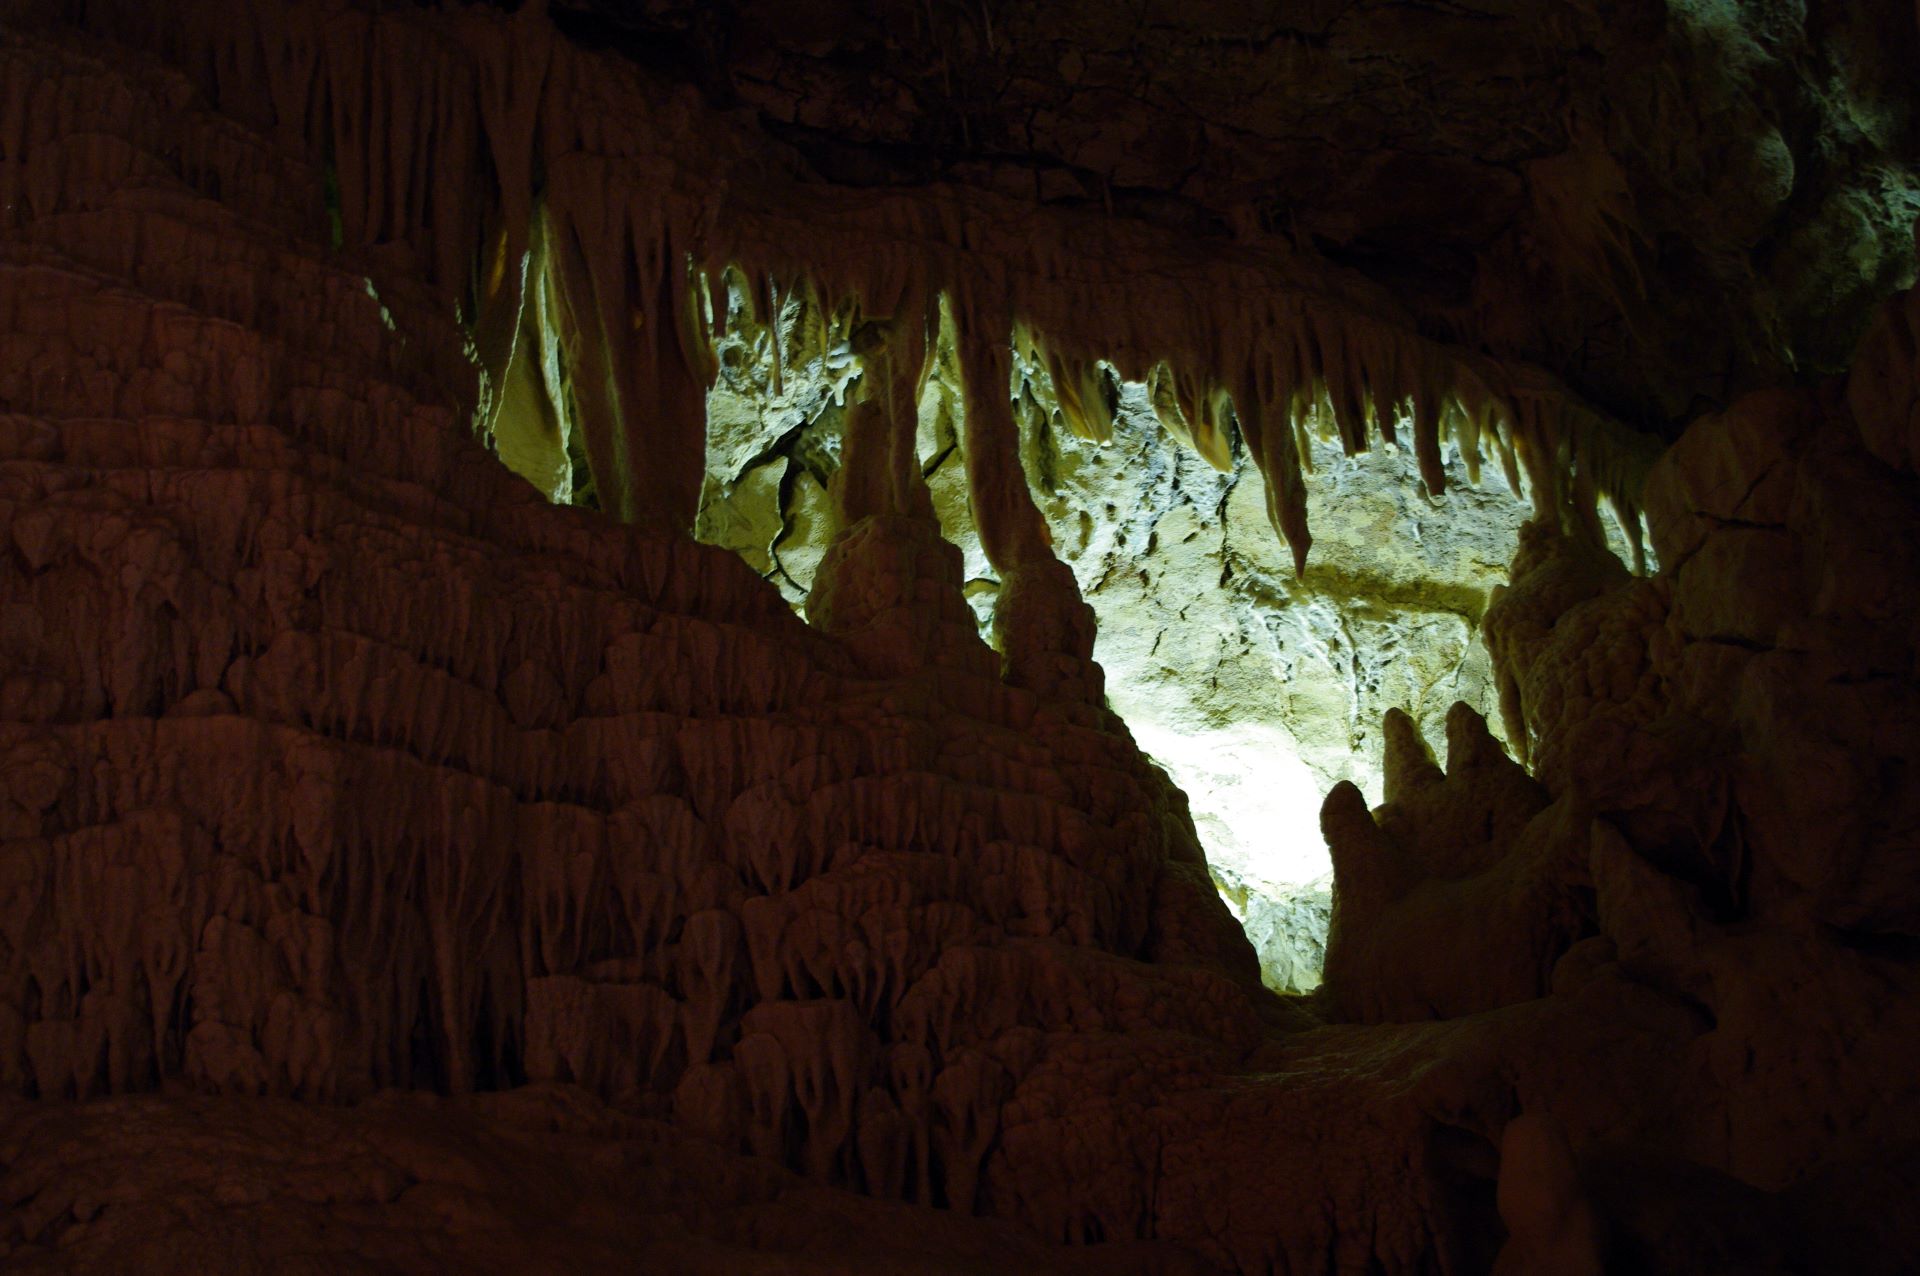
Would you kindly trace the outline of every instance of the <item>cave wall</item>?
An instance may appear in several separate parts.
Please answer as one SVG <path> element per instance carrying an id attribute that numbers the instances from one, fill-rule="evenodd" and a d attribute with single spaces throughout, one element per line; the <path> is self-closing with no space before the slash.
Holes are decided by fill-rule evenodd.
<path id="1" fill-rule="evenodd" d="M 1332 877 L 1316 814 L 1323 793 L 1349 779 L 1377 802 L 1381 795 L 1381 715 L 1399 706 L 1436 738 L 1456 700 L 1492 715 L 1497 702 L 1491 665 L 1477 631 L 1492 587 L 1503 581 L 1529 506 L 1495 468 L 1473 475 L 1458 448 L 1444 449 L 1445 495 L 1424 491 L 1411 452 L 1391 445 L 1347 457 L 1335 441 L 1308 438 L 1308 504 L 1318 552 L 1301 576 L 1268 521 L 1265 480 L 1241 447 L 1222 471 L 1184 445 L 1157 420 L 1148 384 L 1096 383 L 1114 402 L 1111 437 L 1081 438 L 1067 421 L 1045 363 L 1016 357 L 1010 393 L 1024 419 L 1021 461 L 1055 545 L 1099 622 L 1094 654 L 1106 674 L 1106 698 L 1135 740 L 1185 792 L 1216 883 L 1253 943 L 1269 988 L 1308 992 L 1320 982 Z M 833 351 L 775 371 L 775 326 L 742 324 L 741 279 L 729 277 L 731 320 L 718 346 L 720 373 L 707 398 L 708 472 L 695 536 L 736 551 L 800 608 L 835 529 L 830 495 L 851 404 L 864 390 L 857 361 Z M 920 400 L 918 452 L 942 535 L 962 550 L 966 595 L 988 637 L 1001 581 L 974 528 L 966 475 L 966 404 L 951 385 L 952 348 L 944 343 Z M 781 318 L 778 341 L 791 350 L 808 324 L 796 302 Z M 543 470 L 520 466 L 498 430 L 502 458 L 537 483 Z M 1609 521 L 1614 553 L 1631 555 Z"/>
<path id="2" fill-rule="evenodd" d="M 206 64 L 177 67 L 66 26 L 7 29 L 0 157 L 0 393 L 5 895 L 0 897 L 0 1154 L 10 1166 L 5 1242 L 23 1267 L 174 1242 L 217 1213 L 234 1267 L 289 1244 L 340 1255 L 460 1256 L 548 1225 L 511 1201 L 515 1158 L 652 1166 L 636 1185 L 583 1179 L 579 1197 L 607 1213 L 662 1198 L 657 1179 L 711 1164 L 712 1198 L 766 1203 L 779 1173 L 1022 1228 L 937 1233 L 996 1262 L 1043 1242 L 1111 1245 L 1112 1270 L 1482 1270 L 1627 1270 L 1648 1254 L 1678 1270 L 1899 1270 L 1920 1109 L 1909 1064 L 1917 1011 L 1913 825 L 1915 301 L 1888 306 L 1847 384 L 1772 392 L 1700 422 L 1649 473 L 1645 499 L 1661 573 L 1635 578 L 1566 519 L 1536 522 L 1485 625 L 1519 766 L 1470 709 L 1449 715 L 1443 769 L 1405 716 L 1387 718 L 1385 804 L 1337 785 L 1322 816 L 1337 872 L 1326 989 L 1314 1000 L 1274 997 L 1210 883 L 1183 801 L 1111 717 L 1078 597 L 1030 559 L 997 652 L 983 642 L 929 497 L 847 517 L 818 565 L 806 621 L 734 554 L 546 502 L 469 437 L 479 379 L 427 255 L 331 221 L 343 203 L 300 140 L 205 94 Z M 611 1268 L 639 1242 L 597 1216 L 593 1262 Z M 842 1216 L 892 1236 L 928 1225 L 906 1208 Z M 192 1168 L 245 1148 L 258 1190 Z M 330 1191 L 355 1201 L 351 1227 L 315 1241 Z M 797 1245 L 761 1212 L 740 1245 Z M 117 1138 L 158 1160 L 107 1156 Z"/>
<path id="3" fill-rule="evenodd" d="M 907 996 L 949 948 L 1058 938 L 1135 957 L 1185 951 L 1242 973 L 1247 955 L 1213 906 L 1181 934 L 1182 871 L 1201 863 L 1177 799 L 1097 707 L 1005 687 L 958 594 L 957 561 L 937 540 L 840 544 L 826 573 L 851 600 L 819 634 L 731 555 L 547 505 L 460 432 L 448 402 L 380 364 L 414 362 L 412 340 L 389 341 L 369 287 L 295 231 L 309 186 L 265 187 L 248 220 L 165 170 L 141 134 L 217 142 L 243 136 L 183 102 L 172 76 L 114 74 L 49 43 L 13 55 L 39 84 L 29 164 L 95 166 L 101 183 L 58 186 L 10 246 L 10 678 L 10 779 L 21 875 L 6 1076 L 48 1099 L 128 1089 L 182 1072 L 213 1087 L 330 1099 L 398 1083 L 454 1089 L 526 1074 L 667 1094 L 752 1000 L 828 999 L 857 1028 Z M 206 187 L 243 190 L 262 151 L 235 146 L 193 176 Z M 668 1060 L 637 1061 L 598 1041 L 614 1026 L 675 1045 Z M 955 1026 L 902 1011 L 921 1049 Z M 29 916 L 48 907 L 99 929 L 77 935 Z M 244 295 L 208 286 L 240 256 Z M 804 960 L 783 937 L 797 926 L 819 950 Z M 911 912 L 881 924 L 886 901 Z"/>

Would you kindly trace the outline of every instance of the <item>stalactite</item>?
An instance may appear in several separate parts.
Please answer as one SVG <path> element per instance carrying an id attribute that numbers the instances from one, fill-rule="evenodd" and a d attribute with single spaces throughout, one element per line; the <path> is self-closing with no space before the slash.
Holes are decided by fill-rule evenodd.
<path id="1" fill-rule="evenodd" d="M 1165 362 L 1155 363 L 1146 381 L 1150 401 L 1157 420 L 1163 430 L 1188 448 L 1193 446 L 1192 433 L 1177 391 L 1175 374 Z"/>
<path id="2" fill-rule="evenodd" d="M 975 281 L 965 281 L 955 295 L 953 307 L 963 379 L 967 438 L 965 453 L 971 504 L 985 554 L 994 565 L 1006 571 L 1028 562 L 1051 557 L 1050 534 L 1029 489 L 1019 460 L 1018 433 L 1009 399 L 1011 315 L 1002 292 Z"/>
<path id="3" fill-rule="evenodd" d="M 1413 383 L 1410 400 L 1416 459 L 1427 493 L 1434 498 L 1442 495 L 1446 487 L 1444 464 L 1441 449 L 1441 421 L 1442 397 L 1422 369 Z"/>
<path id="4" fill-rule="evenodd" d="M 1485 408 L 1483 392 L 1470 392 L 1474 397 L 1464 396 L 1453 403 L 1443 419 L 1448 425 L 1451 437 L 1466 469 L 1469 483 L 1475 485 L 1480 482 L 1482 421 Z"/>
<path id="5" fill-rule="evenodd" d="M 1521 457 L 1524 453 L 1531 459 L 1532 452 L 1525 436 L 1520 434 L 1516 423 L 1509 419 L 1500 422 L 1491 433 L 1501 463 L 1503 476 L 1509 488 L 1517 495 L 1526 494 L 1528 489 L 1523 485 Z M 1531 493 L 1537 515 L 1549 511 L 1552 507 L 1552 484 L 1544 486 L 1535 483 Z M 1537 472 L 1530 459 L 1524 470 L 1530 477 Z"/>
<path id="6" fill-rule="evenodd" d="M 431 130 L 433 165 L 420 177 L 431 245 L 431 278 L 457 313 L 472 315 L 471 280 L 476 253 L 473 227 L 480 223 L 472 193 L 479 184 L 477 157 L 479 141 L 471 96 L 471 84 L 464 67 L 454 67 L 441 79 L 434 98 Z"/>
<path id="7" fill-rule="evenodd" d="M 267 80 L 276 120 L 276 132 L 281 144 L 297 155 L 315 153 L 320 133 L 315 98 L 319 86 L 322 47 L 312 10 L 302 6 L 276 3 L 258 6 L 255 10 Z"/>
<path id="8" fill-rule="evenodd" d="M 1295 475 L 1309 465 L 1303 427 L 1327 428 L 1350 455 L 1378 436 L 1393 443 L 1403 404 L 1410 412 L 1418 468 L 1431 494 L 1444 491 L 1441 443 L 1450 435 L 1475 482 L 1484 439 L 1516 475 L 1526 456 L 1558 453 L 1564 437 L 1618 511 L 1635 509 L 1642 445 L 1556 388 L 1524 393 L 1561 404 L 1516 427 L 1511 393 L 1487 388 L 1489 361 L 1419 338 L 1352 279 L 1303 260 L 1168 265 L 1149 231 L 1113 220 L 1071 230 L 1003 217 L 993 201 L 956 192 L 848 198 L 778 183 L 737 183 L 681 156 L 682 127 L 638 96 L 616 113 L 587 67 L 598 56 L 558 42 L 542 4 L 526 4 L 510 17 L 474 12 L 433 28 L 405 14 L 337 8 L 318 21 L 302 5 L 265 5 L 251 34 L 226 20 L 155 25 L 102 3 L 95 20 L 202 48 L 169 50 L 230 88 L 236 112 L 273 116 L 282 135 L 330 158 L 347 243 L 410 242 L 444 293 L 459 301 L 468 262 L 480 258 L 473 343 L 493 388 L 502 386 L 526 326 L 535 189 L 543 178 L 557 238 L 547 257 L 576 324 L 569 339 L 544 348 L 577 351 L 583 367 L 570 371 L 584 450 L 604 508 L 621 518 L 690 527 L 703 469 L 702 394 L 714 373 L 709 323 L 726 324 L 725 303 L 704 300 L 710 274 L 741 264 L 752 310 L 765 306 L 774 393 L 783 394 L 789 365 L 833 358 L 835 315 L 821 296 L 853 302 L 865 317 L 893 317 L 909 296 L 934 297 L 937 281 L 954 281 L 969 300 L 968 366 L 1006 362 L 988 354 L 978 332 L 1018 321 L 1047 373 L 1066 429 L 1098 442 L 1112 435 L 1104 359 L 1129 378 L 1151 378 L 1155 408 L 1169 432 L 1220 469 L 1233 465 L 1233 399 L 1244 431 L 1250 394 L 1238 367 L 1254 350 L 1284 388 L 1260 400 L 1264 443 L 1248 450 L 1273 487 L 1275 523 L 1293 546 L 1306 541 Z M 1020 555 L 1045 542 L 1041 522 L 1007 494 L 1017 467 L 985 455 L 977 497 L 997 522 L 996 553 Z M 1074 265 L 1071 243 L 1089 233 L 1102 261 L 1132 263 L 1127 305 L 1115 307 Z M 1012 417 L 990 406 L 976 427 L 986 453 L 1002 450 Z M 266 67 L 266 97 L 243 100 L 254 60 Z M 494 176 L 483 217 L 473 195 L 482 165 Z M 790 344 L 782 312 L 798 316 Z"/>
<path id="9" fill-rule="evenodd" d="M 1051 378 L 1062 415 L 1068 427 L 1077 437 L 1099 443 L 1110 442 L 1113 433 L 1114 407 L 1109 400 L 1105 375 L 1094 361 L 1077 358 L 1065 358 L 1049 348 L 1041 355 Z"/>
<path id="10" fill-rule="evenodd" d="M 1258 378 L 1251 371 L 1245 372 L 1233 403 L 1248 449 L 1265 480 L 1267 516 L 1275 531 L 1289 545 L 1297 575 L 1303 575 L 1311 540 L 1307 524 L 1306 492 L 1291 414 L 1292 393 L 1268 379 L 1265 385 L 1257 384 Z"/>
<path id="11" fill-rule="evenodd" d="M 331 111 L 331 127 L 327 148 L 338 189 L 343 232 L 348 243 L 363 244 L 369 239 L 368 211 L 375 139 L 371 134 L 367 59 L 374 22 L 366 13 L 338 9 L 323 19 L 324 68 Z"/>
<path id="12" fill-rule="evenodd" d="M 1399 364 L 1400 342 L 1389 333 L 1377 345 L 1376 361 L 1367 369 L 1368 407 L 1381 437 L 1389 446 L 1398 446 L 1396 427 L 1400 404 L 1408 396 L 1405 389 L 1408 379 L 1403 377 Z"/>
<path id="13" fill-rule="evenodd" d="M 880 359 L 880 379 L 884 387 L 885 405 L 891 436 L 890 459 L 890 483 L 894 507 L 904 514 L 930 518 L 933 508 L 918 453 L 918 407 L 933 361 L 933 347 L 939 324 L 939 299 L 911 293 L 901 298 L 898 308 L 886 331 L 885 346 Z"/>
<path id="14" fill-rule="evenodd" d="M 1155 396 L 1156 413 L 1160 413 L 1163 426 L 1189 444 L 1193 450 L 1217 470 L 1231 472 L 1232 463 L 1227 423 L 1215 416 L 1219 403 L 1216 391 L 1192 372 L 1168 369 Z"/>
<path id="15" fill-rule="evenodd" d="M 631 490 L 627 480 L 627 451 L 609 339 L 605 332 L 589 266 L 572 221 L 557 212 L 549 223 L 548 252 L 558 286 L 555 290 L 560 313 L 568 320 L 561 329 L 561 346 L 572 356 L 571 386 L 583 448 L 593 472 L 601 508 L 617 520 L 631 517 Z M 556 164 L 551 177 L 550 192 L 554 204 L 564 200 L 570 165 Z"/>
<path id="16" fill-rule="evenodd" d="M 554 32 L 541 4 L 528 3 L 509 21 L 488 20 L 476 14 L 465 15 L 458 29 L 476 70 L 474 92 L 495 178 L 509 261 L 525 254 L 530 236 L 539 120 L 553 53 Z M 457 286 L 460 280 L 450 277 L 441 279 L 442 286 Z"/>
<path id="17" fill-rule="evenodd" d="M 771 387 L 774 398 L 781 398 L 785 396 L 784 381 L 785 350 L 784 345 L 783 300 L 776 277 L 768 271 L 765 276 L 767 303 L 766 321 L 770 342 L 772 383 Z"/>
<path id="18" fill-rule="evenodd" d="M 702 393 L 718 377 L 718 363 L 713 343 L 706 273 L 695 266 L 691 255 L 686 256 L 680 269 L 674 269 L 670 244 L 663 270 L 673 295 L 672 314 L 678 351 L 684 368 L 701 387 Z"/>

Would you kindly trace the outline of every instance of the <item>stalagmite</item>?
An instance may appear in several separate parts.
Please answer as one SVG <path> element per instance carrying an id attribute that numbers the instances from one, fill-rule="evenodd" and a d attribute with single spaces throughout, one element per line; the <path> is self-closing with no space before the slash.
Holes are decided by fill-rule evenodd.
<path id="1" fill-rule="evenodd" d="M 1383 722 L 1384 750 L 1385 801 L 1390 803 L 1439 782 L 1443 775 L 1424 739 L 1409 716 L 1403 710 L 1393 709 L 1388 712 Z"/>

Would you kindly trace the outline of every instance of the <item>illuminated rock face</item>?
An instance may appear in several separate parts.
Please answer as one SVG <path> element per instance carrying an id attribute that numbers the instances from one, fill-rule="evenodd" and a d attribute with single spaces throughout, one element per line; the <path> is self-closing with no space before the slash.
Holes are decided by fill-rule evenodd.
<path id="1" fill-rule="evenodd" d="M 1249 464 L 1223 476 L 1180 450 L 1157 446 L 1151 422 L 1137 425 L 1073 467 L 1046 507 L 1058 544 L 1102 621 L 1097 654 L 1108 675 L 1109 699 L 1140 743 L 1187 791 L 1214 874 L 1256 946 L 1270 987 L 1310 990 L 1317 982 L 1330 872 L 1316 817 L 1321 796 L 1335 783 L 1351 779 L 1377 800 L 1380 792 L 1379 719 L 1388 708 L 1405 708 L 1433 731 L 1458 699 L 1485 708 L 1493 699 L 1490 666 L 1475 633 L 1489 587 L 1499 580 L 1524 508 L 1498 484 L 1488 493 L 1454 487 L 1438 501 L 1422 495 L 1410 455 L 1377 451 L 1349 460 L 1332 444 L 1318 444 L 1309 501 L 1318 557 L 1301 580 L 1264 519 L 1263 479 Z"/>
<path id="2" fill-rule="evenodd" d="M 896 410 L 911 325 L 862 335 L 886 392 L 850 406 L 805 620 L 734 554 L 549 503 L 467 437 L 480 383 L 447 303 L 476 210 L 407 199 L 419 170 L 358 125 L 426 84 L 457 120 L 462 87 L 485 95 L 501 138 L 524 113 L 497 73 L 538 42 L 536 20 L 334 13 L 324 31 L 194 9 L 152 42 L 208 86 L 74 31 L 0 45 L 0 546 L 0 1146 L 6 1147 L 4 1258 L 26 1271 L 184 1254 L 194 1270 L 492 1268 L 735 1270 L 761 1258 L 896 1270 L 1397 1270 L 1792 1269 L 1898 1272 L 1911 1253 L 1917 969 L 1915 634 L 1911 296 L 1888 310 L 1845 389 L 1757 395 L 1695 425 L 1652 470 L 1645 496 L 1662 574 L 1638 579 L 1600 552 L 1581 491 L 1538 446 L 1550 427 L 1591 442 L 1534 387 L 1503 432 L 1550 492 L 1484 625 L 1523 771 L 1470 708 L 1448 713 L 1444 767 L 1401 716 L 1383 721 L 1383 805 L 1336 785 L 1322 813 L 1336 871 L 1326 987 L 1313 999 L 1275 997 L 1211 885 L 1182 801 L 1105 710 L 1090 613 L 1046 543 L 999 396 L 1014 358 L 975 330 L 964 355 L 972 506 L 1003 578 L 988 649 Z M 698 345 L 662 380 L 615 362 L 668 359 L 669 297 L 601 310 L 603 376 L 562 396 L 591 441 L 684 465 L 698 418 L 678 418 Z M 599 468 L 626 501 L 695 511 L 700 473 Z M 339 201 L 291 119 L 338 108 Z M 609 63 L 567 68 L 567 93 L 626 92 Z M 1195 446 L 1214 449 L 1227 420 L 1188 395 Z M 1367 332 L 1360 360 L 1440 348 Z M 279 59 L 265 81 L 226 57 L 250 40 Z M 280 94 L 323 60 L 333 98 Z M 635 275 L 573 275 L 624 305 Z"/>
<path id="3" fill-rule="evenodd" d="M 1218 472 L 1161 430 L 1142 385 L 1119 386 L 1112 439 L 1081 440 L 1033 397 L 1053 398 L 1045 370 L 1017 365 L 1010 395 L 1031 414 L 1023 461 L 1060 554 L 1100 619 L 1096 656 L 1106 673 L 1106 697 L 1136 740 L 1187 794 L 1212 873 L 1260 955 L 1265 982 L 1283 992 L 1317 986 L 1330 902 L 1331 871 L 1316 817 L 1325 790 L 1345 779 L 1380 800 L 1380 718 L 1390 707 L 1410 711 L 1427 734 L 1438 736 L 1456 700 L 1491 715 L 1496 702 L 1490 665 L 1476 632 L 1490 589 L 1504 579 L 1526 508 L 1490 470 L 1474 488 L 1455 455 L 1446 496 L 1424 496 L 1411 455 L 1387 449 L 1344 458 L 1335 444 L 1315 441 L 1310 506 L 1319 557 L 1302 580 L 1267 523 L 1263 477 L 1243 458 L 1227 473 Z M 833 529 L 824 485 L 837 467 L 847 393 L 858 393 L 857 368 L 827 359 L 787 373 L 776 397 L 765 346 L 737 338 L 722 344 L 723 378 L 709 398 L 710 471 L 699 536 L 739 552 L 799 603 Z M 988 631 L 999 583 L 973 528 L 964 477 L 964 412 L 949 386 L 931 385 L 922 400 L 920 449 L 944 535 L 963 550 L 968 595 Z"/>

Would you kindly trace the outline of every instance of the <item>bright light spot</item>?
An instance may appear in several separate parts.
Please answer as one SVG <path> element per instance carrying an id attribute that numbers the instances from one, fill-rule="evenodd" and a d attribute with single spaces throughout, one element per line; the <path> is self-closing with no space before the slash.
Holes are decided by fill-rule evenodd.
<path id="1" fill-rule="evenodd" d="M 1250 722 L 1191 732 L 1163 728 L 1152 720 L 1150 704 L 1130 708 L 1121 693 L 1109 695 L 1140 745 L 1188 797 L 1194 822 L 1222 897 L 1260 953 L 1264 981 L 1279 991 L 1306 992 L 1320 983 L 1329 899 L 1331 863 L 1317 820 L 1325 785 L 1300 758 L 1293 737 L 1278 727 Z"/>
<path id="2" fill-rule="evenodd" d="M 1237 724 L 1192 735 L 1162 729 L 1114 697 L 1115 704 L 1143 749 L 1162 765 L 1188 796 L 1198 833 L 1217 872 L 1232 873 L 1250 885 L 1295 885 L 1324 875 L 1331 866 L 1317 822 L 1322 799 L 1321 783 L 1298 755 L 1292 737 L 1282 729 L 1257 723 Z"/>

